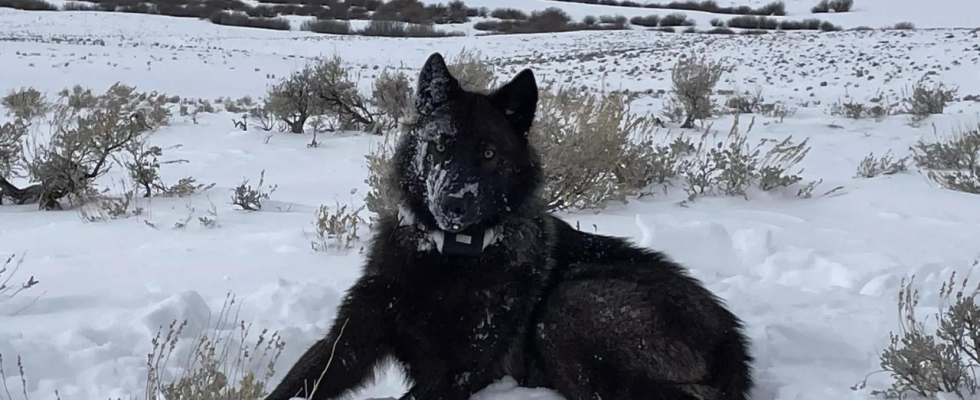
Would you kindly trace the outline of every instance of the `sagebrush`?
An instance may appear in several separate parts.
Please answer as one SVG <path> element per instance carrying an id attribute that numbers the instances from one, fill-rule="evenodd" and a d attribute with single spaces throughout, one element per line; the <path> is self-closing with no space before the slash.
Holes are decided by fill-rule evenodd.
<path id="1" fill-rule="evenodd" d="M 252 324 L 240 319 L 235 305 L 237 301 L 230 293 L 212 327 L 204 327 L 187 346 L 179 339 L 187 327 L 188 321 L 173 321 L 167 328 L 161 327 L 151 341 L 152 349 L 146 360 L 147 376 L 143 398 L 150 400 L 252 400 L 260 399 L 268 394 L 267 388 L 285 344 L 277 332 L 262 329 L 256 338 L 251 339 L 253 329 Z M 175 364 L 170 361 L 184 360 Z"/>
<path id="2" fill-rule="evenodd" d="M 980 364 L 980 307 L 976 302 L 980 289 L 980 285 L 972 285 L 967 277 L 959 281 L 954 271 L 939 289 L 939 306 L 932 318 L 923 318 L 916 314 L 921 297 L 919 289 L 913 286 L 914 276 L 907 280 L 903 278 L 898 296 L 899 331 L 889 333 L 889 344 L 879 357 L 882 371 L 890 374 L 894 381 L 888 388 L 872 390 L 872 394 L 892 398 L 906 398 L 912 395 L 933 398 L 943 393 L 953 394 L 962 399 L 975 397 L 980 387 L 975 370 Z M 867 388 L 865 380 L 851 388 L 855 390 Z M 974 261 L 973 267 L 980 265 L 979 261 Z"/>
<path id="3" fill-rule="evenodd" d="M 920 139 L 912 148 L 914 162 L 920 168 L 925 170 L 928 177 L 944 188 L 976 194 L 980 194 L 980 123 L 977 128 L 964 130 L 944 137 L 936 136 L 936 141 L 930 142 Z"/>
<path id="4" fill-rule="evenodd" d="M 695 52 L 679 59 L 673 69 L 671 77 L 672 81 L 672 98 L 683 107 L 686 117 L 681 127 L 687 129 L 694 128 L 694 122 L 707 119 L 711 116 L 713 106 L 711 95 L 721 76 L 727 69 L 722 61 L 715 61 L 706 56 L 699 56 Z"/>

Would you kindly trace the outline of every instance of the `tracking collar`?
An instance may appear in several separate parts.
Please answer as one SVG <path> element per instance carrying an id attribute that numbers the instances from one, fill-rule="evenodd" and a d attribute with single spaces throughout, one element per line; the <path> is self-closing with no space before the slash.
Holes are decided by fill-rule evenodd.
<path id="1" fill-rule="evenodd" d="M 469 230 L 457 233 L 448 232 L 440 229 L 429 229 L 423 224 L 417 221 L 413 213 L 403 205 L 399 205 L 398 215 L 399 226 L 413 226 L 425 234 L 425 239 L 432 243 L 441 254 L 474 258 L 480 257 L 485 249 L 496 242 L 499 238 L 499 229 L 489 228 L 482 231 L 469 232 Z"/>

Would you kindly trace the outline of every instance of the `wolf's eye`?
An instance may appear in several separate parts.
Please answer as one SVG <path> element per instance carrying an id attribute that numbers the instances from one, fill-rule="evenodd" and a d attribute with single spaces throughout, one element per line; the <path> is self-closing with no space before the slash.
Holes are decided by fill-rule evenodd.
<path id="1" fill-rule="evenodd" d="M 441 153 L 444 152 L 445 152 L 446 148 L 442 143 L 437 143 L 436 146 L 436 150 Z"/>
<path id="2" fill-rule="evenodd" d="M 487 159 L 491 159 L 493 158 L 495 154 L 493 150 L 489 149 L 486 149 L 484 153 L 484 157 Z"/>

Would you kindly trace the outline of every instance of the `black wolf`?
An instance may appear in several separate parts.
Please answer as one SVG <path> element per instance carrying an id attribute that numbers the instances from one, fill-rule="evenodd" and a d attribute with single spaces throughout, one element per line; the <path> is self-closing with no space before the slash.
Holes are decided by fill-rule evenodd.
<path id="1" fill-rule="evenodd" d="M 464 91 L 449 71 L 441 54 L 432 54 L 421 71 L 416 96 L 417 126 L 399 142 L 395 155 L 395 176 L 403 202 L 398 215 L 382 216 L 361 277 L 346 293 L 330 332 L 301 357 L 267 399 L 282 400 L 292 397 L 336 399 L 370 382 L 377 367 L 391 361 L 402 367 L 411 387 L 401 400 L 464 400 L 507 374 L 525 386 L 552 388 L 570 400 L 700 399 L 744 400 L 753 386 L 747 344 L 740 322 L 715 296 L 664 255 L 635 247 L 620 239 L 581 232 L 546 212 L 538 193 L 542 177 L 541 162 L 527 139 L 538 101 L 537 81 L 530 70 L 522 71 L 508 83 L 488 94 Z"/>

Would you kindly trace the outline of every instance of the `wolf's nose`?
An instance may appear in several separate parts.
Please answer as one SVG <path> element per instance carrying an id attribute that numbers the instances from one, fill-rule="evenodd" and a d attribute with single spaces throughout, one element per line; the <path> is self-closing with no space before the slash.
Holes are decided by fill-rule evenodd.
<path id="1" fill-rule="evenodd" d="M 461 217 L 466 214 L 467 205 L 465 199 L 461 198 L 451 197 L 447 197 L 443 199 L 442 204 L 444 211 L 453 216 L 457 217 Z"/>

